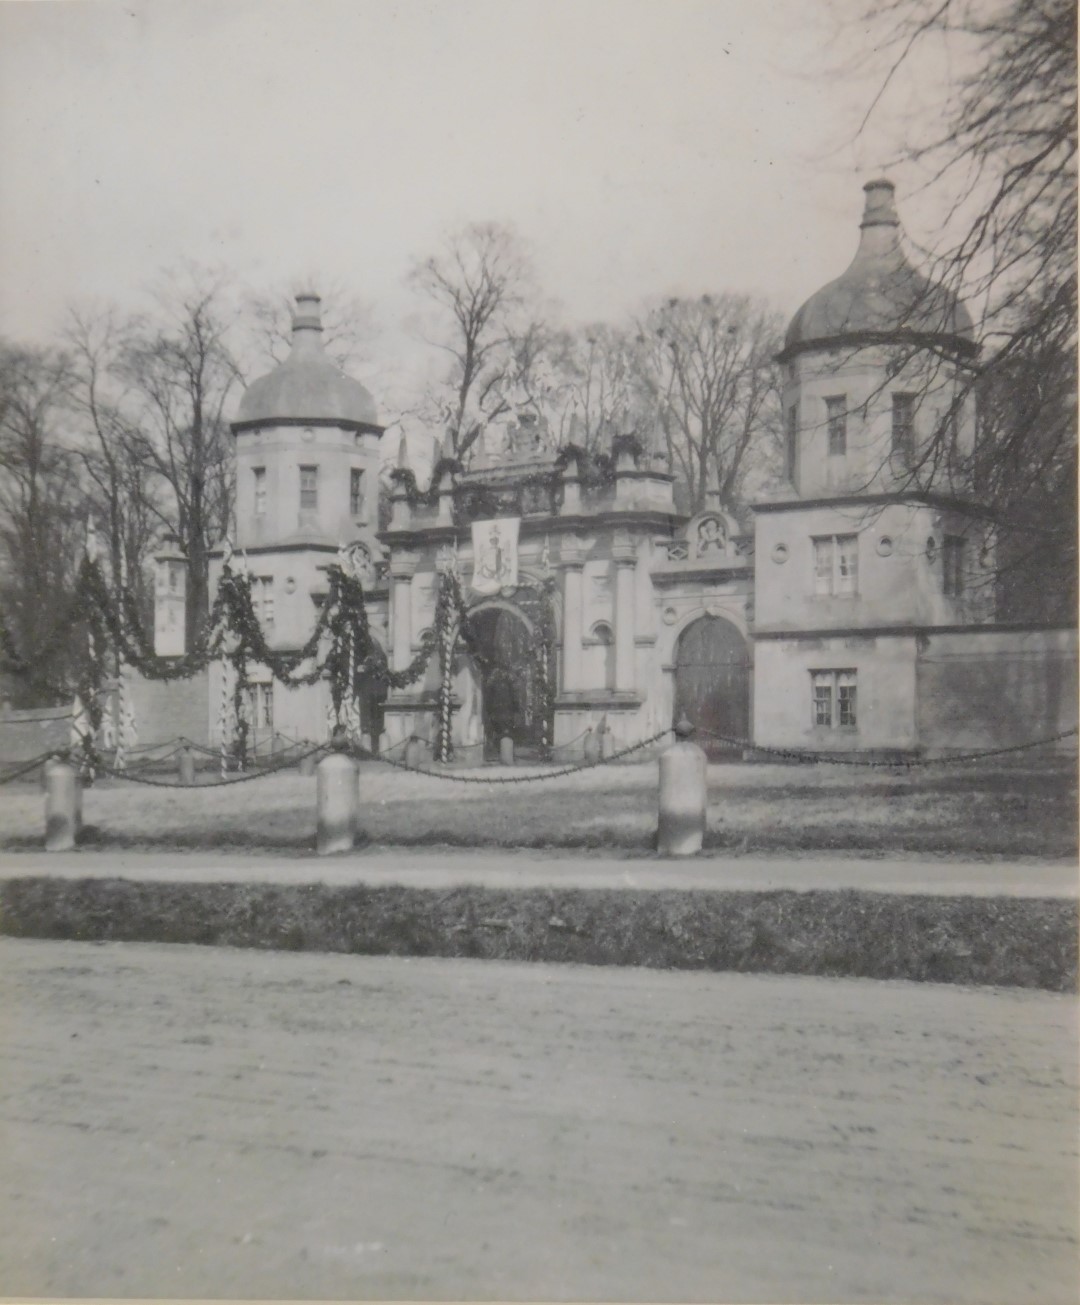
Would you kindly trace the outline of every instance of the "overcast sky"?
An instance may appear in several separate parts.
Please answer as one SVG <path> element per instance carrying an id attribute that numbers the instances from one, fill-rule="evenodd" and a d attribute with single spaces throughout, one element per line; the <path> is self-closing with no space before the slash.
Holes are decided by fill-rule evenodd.
<path id="1" fill-rule="evenodd" d="M 316 273 L 335 277 L 371 301 L 388 324 L 409 311 L 402 281 L 412 259 L 431 251 L 448 228 L 469 220 L 511 221 L 532 246 L 541 284 L 570 321 L 615 318 L 648 294 L 736 290 L 762 293 L 785 315 L 846 265 L 855 248 L 863 182 L 879 170 L 888 150 L 876 136 L 854 141 L 862 85 L 833 73 L 837 56 L 860 48 L 854 20 L 836 30 L 825 0 L 214 0 L 46 3 L 0 4 L 1 333 L 22 340 L 43 339 L 58 326 L 68 302 L 108 299 L 130 307 L 159 271 L 184 259 L 227 267 L 253 286 L 268 288 Z M 904 214 L 918 232 L 919 211 Z"/>

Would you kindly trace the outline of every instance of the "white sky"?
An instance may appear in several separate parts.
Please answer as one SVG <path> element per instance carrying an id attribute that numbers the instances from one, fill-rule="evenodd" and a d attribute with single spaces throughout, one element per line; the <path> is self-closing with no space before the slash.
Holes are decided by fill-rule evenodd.
<path id="1" fill-rule="evenodd" d="M 834 36 L 826 0 L 139 0 L 0 3 L 1 334 L 40 341 L 59 326 L 67 303 L 109 299 L 129 308 L 161 269 L 185 260 L 229 269 L 258 290 L 319 272 L 345 283 L 373 304 L 391 335 L 411 306 L 402 282 L 412 260 L 433 250 L 446 229 L 469 220 L 511 221 L 532 246 L 541 284 L 570 320 L 616 318 L 651 293 L 760 292 L 786 315 L 847 264 L 854 250 L 864 182 L 886 157 L 879 141 L 852 143 L 862 88 L 832 72 L 837 52 L 859 50 L 854 0 L 839 0 L 840 38 Z M 902 208 L 908 224 L 918 235 L 918 213 Z"/>

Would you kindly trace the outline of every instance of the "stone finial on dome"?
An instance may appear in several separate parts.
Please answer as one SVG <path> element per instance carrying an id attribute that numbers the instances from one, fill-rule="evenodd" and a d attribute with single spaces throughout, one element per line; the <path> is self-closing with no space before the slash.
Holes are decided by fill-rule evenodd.
<path id="1" fill-rule="evenodd" d="M 892 182 L 884 177 L 866 183 L 863 189 L 866 196 L 864 213 L 860 228 L 884 225 L 898 228 L 900 224 L 895 202 L 895 188 Z"/>
<path id="2" fill-rule="evenodd" d="M 293 314 L 292 325 L 294 342 L 298 332 L 304 332 L 309 331 L 321 333 L 323 329 L 321 318 L 321 297 L 311 290 L 298 293 L 295 297 L 296 307 Z"/>
<path id="3" fill-rule="evenodd" d="M 885 178 L 867 182 L 859 245 L 851 264 L 841 275 L 820 289 L 804 303 L 790 322 L 779 358 L 784 363 L 800 351 L 832 347 L 840 343 L 857 344 L 872 341 L 916 341 L 970 356 L 977 352 L 971 316 L 949 287 L 930 281 L 909 263 L 902 244 L 902 231 L 895 204 L 893 184 Z"/>
<path id="4" fill-rule="evenodd" d="M 364 386 L 344 373 L 325 352 L 322 338 L 321 301 L 317 292 L 306 290 L 296 295 L 292 324 L 292 341 L 289 356 L 269 373 L 252 382 L 241 401 L 235 427 L 281 421 L 300 422 L 307 421 L 340 424 L 356 428 L 380 429 L 373 399 Z"/>

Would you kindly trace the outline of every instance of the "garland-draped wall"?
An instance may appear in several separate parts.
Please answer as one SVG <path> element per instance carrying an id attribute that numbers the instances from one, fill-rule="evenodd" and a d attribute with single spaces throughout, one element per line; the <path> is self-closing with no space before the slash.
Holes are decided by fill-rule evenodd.
<path id="1" fill-rule="evenodd" d="M 371 633 L 362 584 L 339 565 L 327 567 L 329 589 L 312 632 L 301 648 L 285 652 L 270 648 L 252 604 L 250 574 L 225 562 L 209 617 L 193 649 L 183 657 L 157 657 L 130 592 L 111 593 L 97 559 L 84 558 L 62 629 L 78 650 L 71 684 L 46 686 L 34 677 L 34 659 L 20 654 L 0 613 L 0 672 L 26 677 L 58 698 L 76 697 L 79 741 L 84 767 L 93 771 L 100 763 L 95 745 L 103 723 L 108 683 L 120 667 L 132 667 L 147 679 L 162 682 L 190 679 L 218 659 L 224 664 L 221 713 L 223 770 L 231 754 L 241 769 L 246 765 L 246 703 L 252 665 L 264 665 L 276 681 L 291 689 L 328 680 L 334 727 L 355 735 L 359 726 L 358 702 L 365 687 L 373 683 L 401 690 L 423 677 L 433 653 L 438 653 L 440 675 L 436 714 L 435 758 L 444 763 L 453 759 L 452 735 L 454 656 L 459 641 L 480 663 L 484 662 L 455 568 L 441 572 L 433 628 L 408 666 L 395 672 Z M 534 682 L 540 686 L 541 700 L 534 705 L 542 716 L 544 749 L 550 749 L 555 695 L 556 638 L 552 599 L 553 581 L 538 589 L 524 588 L 517 596 L 534 624 Z"/>

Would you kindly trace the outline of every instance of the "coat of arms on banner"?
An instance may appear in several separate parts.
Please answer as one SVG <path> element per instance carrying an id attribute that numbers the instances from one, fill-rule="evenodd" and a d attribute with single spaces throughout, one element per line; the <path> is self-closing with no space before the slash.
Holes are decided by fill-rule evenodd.
<path id="1" fill-rule="evenodd" d="M 477 594 L 490 595 L 516 587 L 518 582 L 518 518 L 506 518 L 472 523 L 472 533 L 474 564 L 471 586 Z"/>

